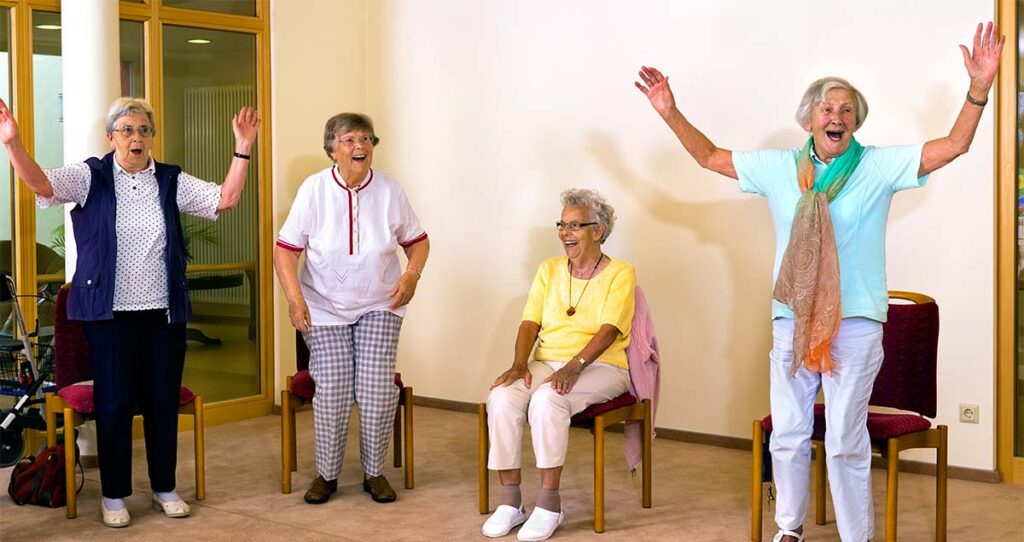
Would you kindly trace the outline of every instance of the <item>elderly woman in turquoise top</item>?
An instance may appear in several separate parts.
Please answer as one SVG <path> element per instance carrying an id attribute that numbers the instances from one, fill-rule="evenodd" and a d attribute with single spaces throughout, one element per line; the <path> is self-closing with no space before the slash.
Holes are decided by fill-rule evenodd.
<path id="1" fill-rule="evenodd" d="M 948 135 L 922 144 L 888 147 L 862 147 L 853 136 L 868 114 L 867 102 L 858 90 L 841 78 L 830 77 L 817 80 L 806 90 L 796 115 L 797 123 L 810 134 L 802 148 L 735 153 L 717 146 L 687 120 L 677 107 L 666 76 L 654 68 L 642 67 L 636 84 L 699 165 L 738 181 L 741 191 L 760 194 L 767 199 L 778 239 L 774 269 L 776 284 L 773 296 L 773 347 L 769 356 L 773 429 L 770 445 L 778 499 L 775 542 L 804 540 L 802 525 L 807 512 L 813 404 L 819 388 L 825 391 L 827 465 L 839 533 L 843 541 L 860 542 L 872 538 L 874 527 L 870 477 L 870 443 L 866 427 L 867 405 L 873 382 L 882 362 L 882 322 L 886 320 L 888 299 L 885 277 L 885 227 L 892 195 L 901 190 L 923 186 L 930 174 L 969 150 L 994 81 L 1004 40 L 993 23 L 977 26 L 972 49 L 960 45 L 970 82 L 962 107 Z"/>

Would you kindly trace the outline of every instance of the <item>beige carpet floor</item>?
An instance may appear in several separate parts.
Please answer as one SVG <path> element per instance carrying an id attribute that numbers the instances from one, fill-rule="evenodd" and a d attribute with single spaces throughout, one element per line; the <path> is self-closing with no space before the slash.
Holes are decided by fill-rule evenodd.
<path id="1" fill-rule="evenodd" d="M 324 506 L 305 505 L 301 497 L 313 477 L 312 412 L 298 413 L 298 471 L 293 476 L 294 493 L 280 493 L 280 417 L 270 416 L 207 428 L 207 500 L 194 502 L 194 464 L 191 432 L 180 435 L 178 479 L 180 493 L 193 504 L 193 516 L 186 519 L 170 520 L 150 508 L 143 442 L 135 442 L 134 494 L 128 501 L 134 524 L 115 531 L 100 524 L 98 470 L 87 470 L 77 519 L 65 520 L 63 511 L 16 505 L 5 495 L 0 498 L 0 540 L 15 542 L 45 540 L 172 540 L 181 541 L 304 540 L 382 541 L 485 540 L 479 530 L 485 517 L 478 513 L 476 415 L 419 407 L 415 413 L 416 489 L 402 489 L 402 470 L 388 467 L 387 475 L 399 493 L 398 502 L 378 505 L 362 493 L 356 424 L 337 494 Z M 656 439 L 654 450 L 654 508 L 640 507 L 640 479 L 632 477 L 623 464 L 620 434 L 608 434 L 606 534 L 592 533 L 592 439 L 586 431 L 573 429 L 562 492 L 567 518 L 552 540 L 653 541 L 749 540 L 749 504 L 750 455 L 740 451 Z M 949 480 L 949 540 L 1024 542 L 1024 486 Z M 934 540 L 934 478 L 902 473 L 900 491 L 900 541 Z M 882 540 L 884 515 L 884 472 L 874 470 L 876 540 Z M 831 507 L 828 525 L 815 526 L 812 517 L 806 528 L 809 541 L 838 541 Z M 524 496 L 529 507 L 539 485 L 535 469 L 524 471 Z M 770 509 L 766 511 L 765 541 L 773 534 Z M 0 484 L 6 489 L 11 468 L 0 470 Z M 498 494 L 496 477 L 491 478 L 492 507 Z M 527 444 L 526 458 L 533 461 Z"/>

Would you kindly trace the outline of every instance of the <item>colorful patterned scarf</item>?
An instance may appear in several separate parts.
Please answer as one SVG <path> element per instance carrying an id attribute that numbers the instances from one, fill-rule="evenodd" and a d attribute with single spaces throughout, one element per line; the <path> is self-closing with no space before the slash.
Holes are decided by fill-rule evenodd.
<path id="1" fill-rule="evenodd" d="M 854 138 L 845 154 L 835 158 L 816 181 L 811 155 L 813 140 L 811 136 L 797 157 L 797 180 L 803 193 L 798 202 L 788 245 L 784 255 L 773 295 L 775 299 L 787 305 L 794 313 L 794 357 L 789 373 L 794 376 L 802 363 L 809 371 L 830 374 L 835 365 L 830 353 L 831 344 L 838 333 L 842 317 L 838 252 L 828 204 L 835 199 L 858 166 L 865 150 Z"/>

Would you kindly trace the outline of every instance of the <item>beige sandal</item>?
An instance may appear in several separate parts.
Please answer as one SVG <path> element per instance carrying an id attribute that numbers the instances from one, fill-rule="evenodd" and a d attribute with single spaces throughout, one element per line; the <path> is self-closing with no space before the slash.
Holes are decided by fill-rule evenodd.
<path id="1" fill-rule="evenodd" d="M 121 528 L 129 526 L 131 523 L 131 518 L 127 508 L 112 511 L 107 509 L 101 499 L 101 511 L 102 521 L 105 526 L 113 528 Z"/>
<path id="2" fill-rule="evenodd" d="M 778 533 L 773 537 L 773 542 L 780 542 L 784 536 L 791 536 L 796 538 L 796 542 L 804 542 L 805 539 L 804 534 L 793 531 L 782 529 L 780 529 Z"/>
<path id="3" fill-rule="evenodd" d="M 164 513 L 168 518 L 182 518 L 190 515 L 190 506 L 181 499 L 175 501 L 167 502 L 162 501 L 155 495 L 153 495 L 153 508 Z"/>

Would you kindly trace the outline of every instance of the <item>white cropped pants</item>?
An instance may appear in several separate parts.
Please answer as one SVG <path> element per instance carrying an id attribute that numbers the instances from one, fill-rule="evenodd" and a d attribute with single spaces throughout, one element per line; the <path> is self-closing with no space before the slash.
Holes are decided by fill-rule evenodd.
<path id="1" fill-rule="evenodd" d="M 528 389 L 523 378 L 510 385 L 493 388 L 488 396 L 487 405 L 490 446 L 488 468 L 494 470 L 520 469 L 522 465 L 522 438 L 526 421 L 529 420 L 537 467 L 543 469 L 564 466 L 567 453 L 570 418 L 591 405 L 612 399 L 627 391 L 629 384 L 629 372 L 625 369 L 597 361 L 584 369 L 575 385 L 568 394 L 560 395 L 544 380 L 566 364 L 562 362 L 547 362 L 531 361 L 528 367 L 532 375 L 532 386 Z"/>

